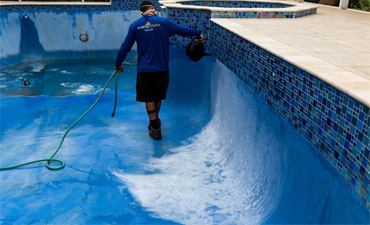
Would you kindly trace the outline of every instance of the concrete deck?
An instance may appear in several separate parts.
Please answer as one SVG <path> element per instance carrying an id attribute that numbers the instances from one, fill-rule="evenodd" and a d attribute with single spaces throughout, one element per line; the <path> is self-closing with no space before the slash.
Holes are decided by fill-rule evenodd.
<path id="1" fill-rule="evenodd" d="M 212 21 L 263 48 L 271 52 L 297 66 L 313 74 L 367 105 L 370 106 L 370 13 L 351 10 L 341 10 L 335 7 L 324 6 L 320 6 L 316 14 L 294 19 L 212 19 Z"/>

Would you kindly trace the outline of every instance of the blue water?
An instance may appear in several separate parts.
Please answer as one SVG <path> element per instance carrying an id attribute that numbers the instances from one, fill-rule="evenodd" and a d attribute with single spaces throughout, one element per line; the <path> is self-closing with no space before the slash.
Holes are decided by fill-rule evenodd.
<path id="1" fill-rule="evenodd" d="M 62 148 L 55 157 L 65 161 L 66 167 L 59 171 L 50 171 L 41 163 L 14 170 L 0 172 L 1 185 L 0 192 L 0 221 L 5 224 L 217 224 L 369 224 L 370 216 L 369 211 L 349 185 L 310 144 L 248 89 L 238 78 L 214 58 L 208 57 L 196 63 L 189 61 L 181 50 L 171 50 L 170 86 L 160 114 L 162 125 L 163 141 L 154 141 L 148 135 L 148 120 L 144 105 L 135 101 L 135 60 L 129 60 L 119 79 L 118 104 L 115 117 L 111 118 L 114 101 L 114 83 L 110 84 L 109 88 L 97 105 L 68 135 Z M 69 126 L 93 104 L 112 71 L 114 59 L 104 60 L 84 60 L 42 61 L 5 68 L 9 73 L 31 81 L 31 86 L 23 87 L 19 79 L 1 75 L 1 141 L 0 167 L 48 157 L 54 152 L 63 134 Z"/>

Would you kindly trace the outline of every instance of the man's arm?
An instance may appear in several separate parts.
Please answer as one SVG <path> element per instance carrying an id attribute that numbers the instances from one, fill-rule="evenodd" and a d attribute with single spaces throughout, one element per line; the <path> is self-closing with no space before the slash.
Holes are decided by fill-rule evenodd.
<path id="1" fill-rule="evenodd" d="M 184 26 L 177 24 L 170 20 L 167 20 L 167 26 L 169 27 L 171 34 L 177 34 L 183 36 L 202 36 L 201 31 L 185 26 Z"/>
<path id="2" fill-rule="evenodd" d="M 118 53 L 115 65 L 115 70 L 120 69 L 122 73 L 123 71 L 122 63 L 131 49 L 136 39 L 136 35 L 135 28 L 132 27 L 132 24 L 129 29 L 128 33 L 123 43 L 122 44 L 120 49 Z"/>

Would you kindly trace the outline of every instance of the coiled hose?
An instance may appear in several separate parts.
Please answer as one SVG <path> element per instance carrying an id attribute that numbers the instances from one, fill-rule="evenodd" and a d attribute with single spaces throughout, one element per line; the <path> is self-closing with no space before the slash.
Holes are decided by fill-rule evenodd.
<path id="1" fill-rule="evenodd" d="M 116 78 L 115 99 L 115 103 L 113 112 L 112 117 L 113 117 L 116 106 L 117 98 L 117 84 L 119 72 L 119 68 L 112 73 L 107 82 L 104 88 L 93 105 L 77 120 L 70 126 L 64 134 L 61 141 L 60 142 L 58 147 L 54 153 L 50 158 L 37 160 L 28 162 L 13 166 L 5 167 L 0 168 L 0 170 L 8 170 L 39 162 L 47 161 L 46 162 L 46 167 L 51 170 L 59 170 L 65 167 L 65 163 L 61 160 L 53 158 L 58 152 L 60 149 L 63 143 L 66 136 L 71 129 L 84 117 L 93 109 L 100 99 L 114 75 L 116 74 Z M 56 166 L 54 167 L 49 164 L 51 161 L 57 162 L 61 164 L 60 166 Z"/>

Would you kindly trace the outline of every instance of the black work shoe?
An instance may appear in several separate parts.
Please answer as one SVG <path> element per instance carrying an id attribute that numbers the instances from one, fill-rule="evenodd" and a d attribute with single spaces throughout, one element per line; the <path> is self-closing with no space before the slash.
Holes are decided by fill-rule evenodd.
<path id="1" fill-rule="evenodd" d="M 158 124 L 160 128 L 161 126 L 161 121 L 158 117 Z M 149 131 L 151 128 L 151 122 L 150 120 L 148 127 Z"/>
<path id="2" fill-rule="evenodd" d="M 161 138 L 161 128 L 157 129 L 151 128 L 149 132 L 149 136 L 156 140 L 161 140 L 162 136 Z"/>

